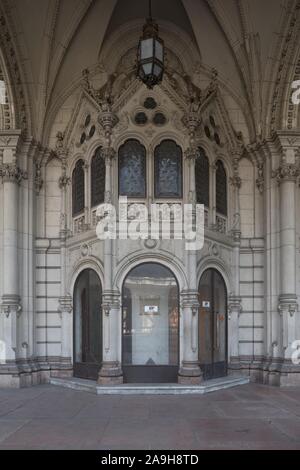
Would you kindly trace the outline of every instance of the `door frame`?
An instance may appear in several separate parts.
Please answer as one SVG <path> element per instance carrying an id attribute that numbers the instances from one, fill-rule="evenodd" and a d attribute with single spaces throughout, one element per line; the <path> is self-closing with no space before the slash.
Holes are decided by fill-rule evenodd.
<path id="1" fill-rule="evenodd" d="M 96 270 L 88 266 L 81 270 L 77 275 L 74 283 L 73 292 L 73 326 L 72 330 L 73 336 L 73 376 L 79 378 L 94 380 L 97 380 L 99 371 L 102 365 L 103 357 L 103 324 L 102 301 L 102 296 L 103 292 L 101 279 L 99 275 Z M 101 326 L 99 340 L 101 343 L 101 362 L 97 363 L 85 362 L 77 362 L 76 359 L 76 307 L 74 302 L 76 291 L 77 285 L 80 278 L 86 271 L 93 271 L 98 278 L 99 284 L 101 291 L 101 303 L 100 318 Z M 80 334 L 82 339 L 82 328 Z M 88 309 L 89 307 L 89 298 L 88 300 Z"/>
<path id="2" fill-rule="evenodd" d="M 121 292 L 121 306 L 122 304 L 121 313 L 121 360 L 124 382 L 125 383 L 178 383 L 178 374 L 180 366 L 180 290 L 177 278 L 172 269 L 157 261 L 145 261 L 133 266 L 127 273 L 123 280 Z M 177 365 L 136 365 L 124 364 L 123 360 L 124 352 L 123 316 L 123 300 L 126 281 L 131 272 L 136 268 L 144 265 L 148 265 L 152 264 L 160 266 L 168 270 L 175 280 L 178 294 L 178 323 L 177 342 L 178 346 L 177 357 Z"/>
<path id="3" fill-rule="evenodd" d="M 212 349 L 212 362 L 210 367 L 206 369 L 204 364 L 200 364 L 200 357 L 199 360 L 199 364 L 201 369 L 203 373 L 203 378 L 207 380 L 224 377 L 228 375 L 228 352 L 229 348 L 228 333 L 229 329 L 228 324 L 229 319 L 228 316 L 228 289 L 223 275 L 217 268 L 213 267 L 207 267 L 201 274 L 198 287 L 198 294 L 200 298 L 200 291 L 201 281 L 204 274 L 209 271 L 211 272 L 211 279 L 210 294 L 212 305 L 211 310 L 212 318 L 211 325 Z M 225 324 L 225 358 L 224 362 L 220 363 L 216 363 L 214 360 L 215 350 L 214 346 L 215 338 L 215 310 L 214 306 L 215 302 L 214 295 L 214 288 L 215 274 L 219 275 L 222 280 L 224 288 L 225 296 L 224 303 L 225 301 L 225 317 L 226 315 Z M 224 374 L 215 374 L 215 364 L 222 364 L 224 363 L 224 370 L 227 372 Z M 198 331 L 198 339 L 199 335 L 200 331 Z M 200 312 L 200 306 L 199 308 L 199 314 Z"/>

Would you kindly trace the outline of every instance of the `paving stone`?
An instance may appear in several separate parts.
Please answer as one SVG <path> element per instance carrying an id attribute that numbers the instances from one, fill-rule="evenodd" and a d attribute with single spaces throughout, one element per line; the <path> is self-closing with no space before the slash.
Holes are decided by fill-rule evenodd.
<path id="1" fill-rule="evenodd" d="M 255 449 L 300 450 L 300 389 L 281 389 L 255 384 L 249 384 L 232 390 L 216 392 L 203 396 L 98 396 L 88 393 L 51 386 L 40 386 L 30 389 L 0 390 L 0 449 L 93 449 L 128 450 L 141 449 L 145 450 L 198 449 Z"/>

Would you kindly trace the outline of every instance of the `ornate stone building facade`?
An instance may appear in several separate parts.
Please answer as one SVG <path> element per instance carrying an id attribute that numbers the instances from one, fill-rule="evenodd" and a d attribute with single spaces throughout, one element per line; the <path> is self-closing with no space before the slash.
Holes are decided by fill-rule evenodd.
<path id="1" fill-rule="evenodd" d="M 300 366 L 292 358 L 300 338 L 299 183 L 299 108 L 292 102 L 293 84 L 299 77 L 300 2 L 295 0 L 228 1 L 226 7 L 218 0 L 175 0 L 153 1 L 153 11 L 166 47 L 164 82 L 150 91 L 136 78 L 136 49 L 148 7 L 145 0 L 86 0 L 81 2 L 24 0 L 0 0 L 0 80 L 5 90 L 0 112 L 0 386 L 19 387 L 49 382 L 50 377 L 86 377 L 103 384 L 167 381 L 192 384 L 228 374 L 249 375 L 253 381 L 282 386 L 300 383 Z M 98 240 L 96 233 L 98 205 L 104 202 L 118 206 L 119 196 L 128 196 L 129 204 L 125 219 L 131 220 L 131 210 L 137 202 L 148 209 L 153 202 L 161 206 L 202 203 L 205 207 L 205 239 L 202 251 L 186 251 L 183 240 Z"/>

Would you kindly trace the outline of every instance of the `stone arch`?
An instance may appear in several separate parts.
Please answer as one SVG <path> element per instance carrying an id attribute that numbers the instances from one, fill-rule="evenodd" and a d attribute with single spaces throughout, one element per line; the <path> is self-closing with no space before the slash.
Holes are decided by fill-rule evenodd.
<path id="1" fill-rule="evenodd" d="M 81 259 L 76 263 L 71 272 L 67 280 L 67 288 L 70 295 L 73 296 L 75 284 L 78 277 L 84 270 L 89 269 L 94 270 L 98 276 L 103 287 L 104 283 L 104 272 L 103 267 L 97 258 L 91 257 Z"/>
<path id="2" fill-rule="evenodd" d="M 169 257 L 165 255 L 154 253 L 156 254 L 149 254 L 142 253 L 138 255 L 135 254 L 129 257 L 126 257 L 123 261 L 119 266 L 114 280 L 114 288 L 120 292 L 121 292 L 124 281 L 131 270 L 141 264 L 148 263 L 156 263 L 161 265 L 169 269 L 174 275 L 177 280 L 180 291 L 187 289 L 188 282 L 184 268 L 177 262 Z"/>
<path id="3" fill-rule="evenodd" d="M 199 286 L 201 278 L 205 271 L 209 269 L 214 269 L 219 272 L 222 276 L 227 289 L 228 297 L 230 296 L 233 291 L 233 280 L 231 270 L 223 260 L 212 257 L 208 257 L 203 260 L 199 265 L 197 271 L 197 281 Z"/>

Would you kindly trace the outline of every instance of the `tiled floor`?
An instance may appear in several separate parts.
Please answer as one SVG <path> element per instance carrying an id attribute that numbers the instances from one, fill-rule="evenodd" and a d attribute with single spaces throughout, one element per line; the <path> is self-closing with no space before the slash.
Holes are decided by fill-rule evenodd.
<path id="1" fill-rule="evenodd" d="M 144 449 L 164 449 L 300 449 L 300 389 L 281 389 L 252 384 L 201 396 L 96 396 L 89 393 L 70 390 L 53 386 L 40 386 L 33 388 L 18 390 L 0 390 L 0 449 Z"/>

